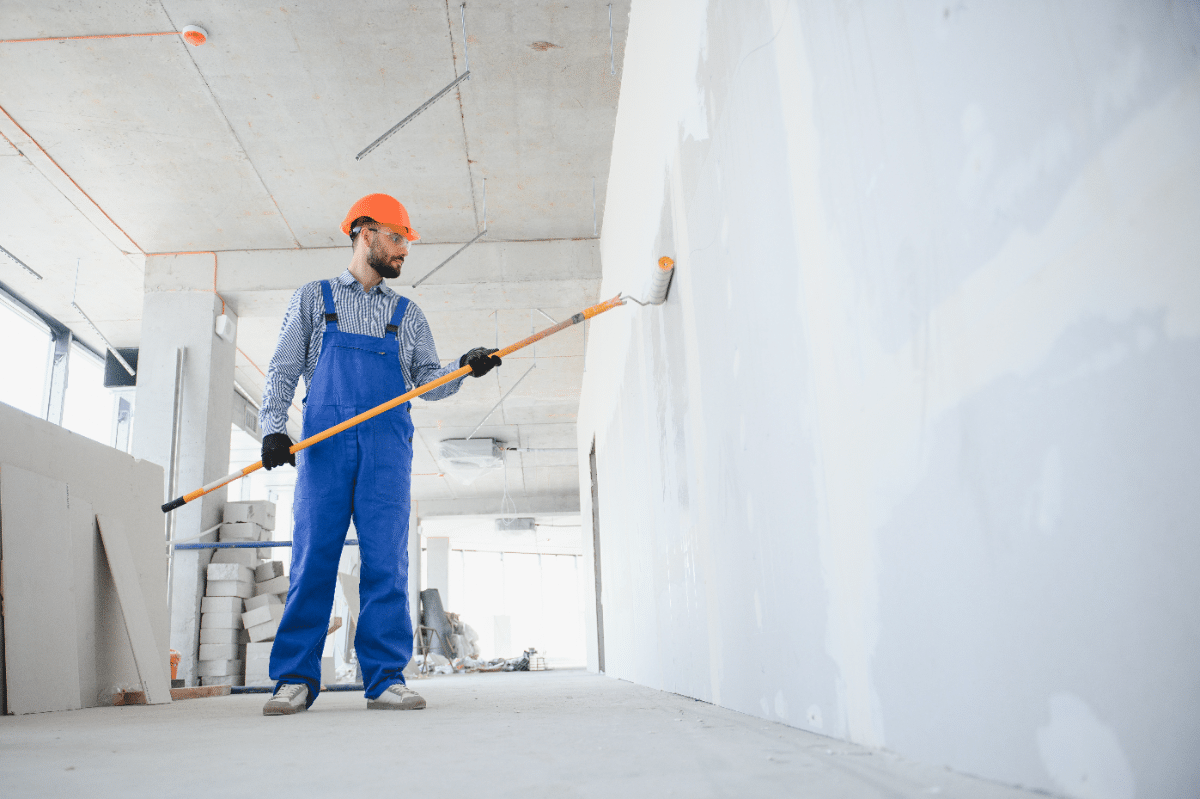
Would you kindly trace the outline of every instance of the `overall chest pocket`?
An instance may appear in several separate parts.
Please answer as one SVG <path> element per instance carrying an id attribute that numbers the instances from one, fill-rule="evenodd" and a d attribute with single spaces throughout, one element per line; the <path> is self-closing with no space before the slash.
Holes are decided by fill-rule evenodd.
<path id="1" fill-rule="evenodd" d="M 364 353 L 376 356 L 387 356 L 387 352 L 369 344 L 349 343 L 340 342 L 333 345 L 335 348 L 350 351 L 348 354 Z M 384 340 L 380 339 L 381 345 Z"/>

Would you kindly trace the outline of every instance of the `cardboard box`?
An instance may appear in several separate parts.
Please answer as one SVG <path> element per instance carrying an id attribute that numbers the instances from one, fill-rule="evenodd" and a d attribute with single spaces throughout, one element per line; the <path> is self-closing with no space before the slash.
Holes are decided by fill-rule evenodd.
<path id="1" fill-rule="evenodd" d="M 214 613 L 201 613 L 201 630 L 210 628 L 237 629 L 242 627 L 241 614 L 236 612 L 218 612 Z"/>
<path id="2" fill-rule="evenodd" d="M 284 575 L 272 579 L 267 581 L 255 584 L 254 589 L 254 595 L 257 596 L 267 594 L 285 595 L 289 589 L 290 584 L 288 576 Z"/>
<path id="3" fill-rule="evenodd" d="M 244 606 L 245 600 L 239 597 L 233 596 L 206 596 L 202 598 L 201 609 L 201 613 L 208 613 L 220 612 L 225 613 L 239 613 L 244 612 L 245 608 Z"/>
<path id="4" fill-rule="evenodd" d="M 252 548 L 226 548 L 215 550 L 211 563 L 237 563 L 252 569 L 256 568 L 261 562 L 261 558 L 266 556 L 265 550 Z"/>
<path id="5" fill-rule="evenodd" d="M 275 530 L 276 503 L 264 500 L 255 500 L 253 501 L 242 501 L 226 502 L 224 510 L 223 520 L 227 522 L 254 522 L 269 530 Z"/>
<path id="6" fill-rule="evenodd" d="M 279 620 L 274 618 L 266 623 L 249 628 L 248 631 L 252 643 L 259 643 L 265 641 L 273 641 L 279 626 Z"/>
<path id="7" fill-rule="evenodd" d="M 210 677 L 202 676 L 200 679 L 201 685 L 206 686 L 220 685 L 239 686 L 244 685 L 244 678 L 240 675 L 230 675 L 228 676 Z"/>
<path id="8" fill-rule="evenodd" d="M 284 566 L 282 561 L 268 561 L 259 565 L 254 572 L 254 582 L 264 582 L 284 575 Z"/>
<path id="9" fill-rule="evenodd" d="M 242 678 L 244 671 L 244 660 L 199 660 L 197 668 L 199 677 L 216 677 L 235 676 Z"/>
<path id="10" fill-rule="evenodd" d="M 244 598 L 248 598 L 254 595 L 254 583 L 239 581 L 213 581 L 209 580 L 206 586 L 206 596 L 234 596 Z"/>
<path id="11" fill-rule="evenodd" d="M 249 643 L 248 633 L 243 626 L 235 627 L 205 627 L 201 626 L 199 642 L 201 645 L 208 644 L 237 644 L 244 645 Z"/>
<path id="12" fill-rule="evenodd" d="M 283 605 L 283 600 L 279 595 L 271 594 L 264 594 L 244 600 L 245 605 L 244 612 L 249 611 L 271 604 Z"/>
<path id="13" fill-rule="evenodd" d="M 263 642 L 247 644 L 245 659 L 245 685 L 274 685 L 275 681 L 270 678 L 269 672 L 270 658 L 273 642 Z"/>
<path id="14" fill-rule="evenodd" d="M 284 606 L 281 604 L 267 604 L 267 605 L 244 612 L 241 617 L 244 625 L 247 630 L 259 625 L 265 624 L 273 620 L 277 621 L 282 618 Z"/>
<path id="15" fill-rule="evenodd" d="M 255 582 L 254 575 L 255 571 L 238 563 L 210 563 L 207 567 L 207 580 L 212 581 L 228 581 Z"/>
<path id="16" fill-rule="evenodd" d="M 202 643 L 199 647 L 198 661 L 241 660 L 244 654 L 241 645 L 234 643 Z"/>
<path id="17" fill-rule="evenodd" d="M 235 523 L 226 522 L 221 525 L 218 532 L 218 540 L 222 542 L 255 542 L 265 540 L 270 540 L 270 532 L 256 523 L 241 522 Z"/>
<path id="18" fill-rule="evenodd" d="M 321 662 L 321 683 L 325 685 L 336 684 L 336 679 L 335 662 L 333 656 L 324 656 Z"/>

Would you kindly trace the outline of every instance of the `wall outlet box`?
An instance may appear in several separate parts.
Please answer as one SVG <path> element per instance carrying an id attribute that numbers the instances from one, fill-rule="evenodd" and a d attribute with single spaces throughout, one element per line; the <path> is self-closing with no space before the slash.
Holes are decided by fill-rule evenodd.
<path id="1" fill-rule="evenodd" d="M 222 340 L 232 343 L 236 336 L 236 324 L 231 317 L 226 314 L 222 314 L 216 318 L 215 328 L 215 332 Z"/>

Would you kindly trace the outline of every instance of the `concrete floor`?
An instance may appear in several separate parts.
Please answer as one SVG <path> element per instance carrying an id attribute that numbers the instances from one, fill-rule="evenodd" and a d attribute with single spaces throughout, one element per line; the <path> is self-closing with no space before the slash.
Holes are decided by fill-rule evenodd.
<path id="1" fill-rule="evenodd" d="M 361 695 L 327 692 L 309 712 L 291 717 L 262 717 L 263 694 L 175 702 L 171 705 L 91 709 L 0 718 L 0 781 L 6 796 L 152 797 L 214 795 L 228 797 L 400 795 L 417 791 L 426 796 L 680 797 L 743 796 L 862 797 L 971 797 L 1009 799 L 1036 795 L 962 776 L 677 696 L 586 672 L 574 670 L 442 677 L 412 683 L 429 701 L 429 709 L 417 712 L 367 712 Z"/>

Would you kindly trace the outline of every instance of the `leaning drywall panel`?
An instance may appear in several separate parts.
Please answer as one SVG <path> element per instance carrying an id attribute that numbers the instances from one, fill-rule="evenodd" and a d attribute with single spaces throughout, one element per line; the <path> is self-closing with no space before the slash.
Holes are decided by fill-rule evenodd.
<path id="1" fill-rule="evenodd" d="M 72 563 L 67 484 L 4 463 L 0 465 L 0 528 L 4 537 L 3 592 L 6 679 L 9 713 L 19 714 L 80 708 L 78 656 L 73 573 L 66 565 Z"/>
<path id="2" fill-rule="evenodd" d="M 72 560 L 72 574 L 75 603 L 75 628 L 79 667 L 79 694 L 81 708 L 97 705 L 99 694 L 97 647 L 97 625 L 82 622 L 88 619 L 95 619 L 102 600 L 98 587 L 101 583 L 101 574 L 107 575 L 108 569 L 98 549 L 98 530 L 92 504 L 77 494 L 71 501 L 68 511 Z"/>
<path id="3" fill-rule="evenodd" d="M 658 255 L 674 255 L 679 266 L 666 306 L 608 314 L 591 322 L 578 434 L 582 468 L 594 434 L 599 468 L 606 661 L 608 673 L 1002 780 L 1071 795 L 1180 795 L 1200 781 L 1200 768 L 1186 750 L 1200 735 L 1200 638 L 1196 491 L 1200 359 L 1200 153 L 1192 143 L 1200 122 L 1200 20 L 1194 6 L 1110 2 L 1091 6 L 919 8 L 892 3 L 851 3 L 856 12 L 819 5 L 659 2 L 633 7 L 602 246 L 604 295 L 641 290 Z"/>
<path id="4" fill-rule="evenodd" d="M 148 611 L 155 642 L 165 664 L 168 659 L 166 604 L 164 529 L 162 512 L 162 469 L 158 465 L 143 461 L 0 403 L 0 449 L 5 460 L 30 472 L 51 476 L 67 484 L 71 497 L 78 497 L 91 505 L 96 514 L 112 514 L 124 519 L 137 575 L 148 602 Z M 96 695 L 81 698 L 84 707 L 105 704 L 118 691 L 139 689 L 139 679 L 112 578 L 106 566 L 95 568 L 95 616 L 89 622 L 94 626 Z M 94 526 L 76 525 L 72 545 L 80 544 L 81 535 L 96 535 Z M 91 550 L 103 560 L 103 553 L 94 537 Z M 79 619 L 81 626 L 89 623 L 88 619 Z"/>
<path id="5" fill-rule="evenodd" d="M 103 514 L 96 516 L 106 557 L 116 589 L 127 634 L 130 640 L 142 690 L 148 704 L 170 703 L 170 680 L 166 671 L 167 665 L 155 643 L 148 610 L 148 606 L 159 603 L 160 597 L 145 597 L 134 566 L 125 524 L 120 517 Z"/>

